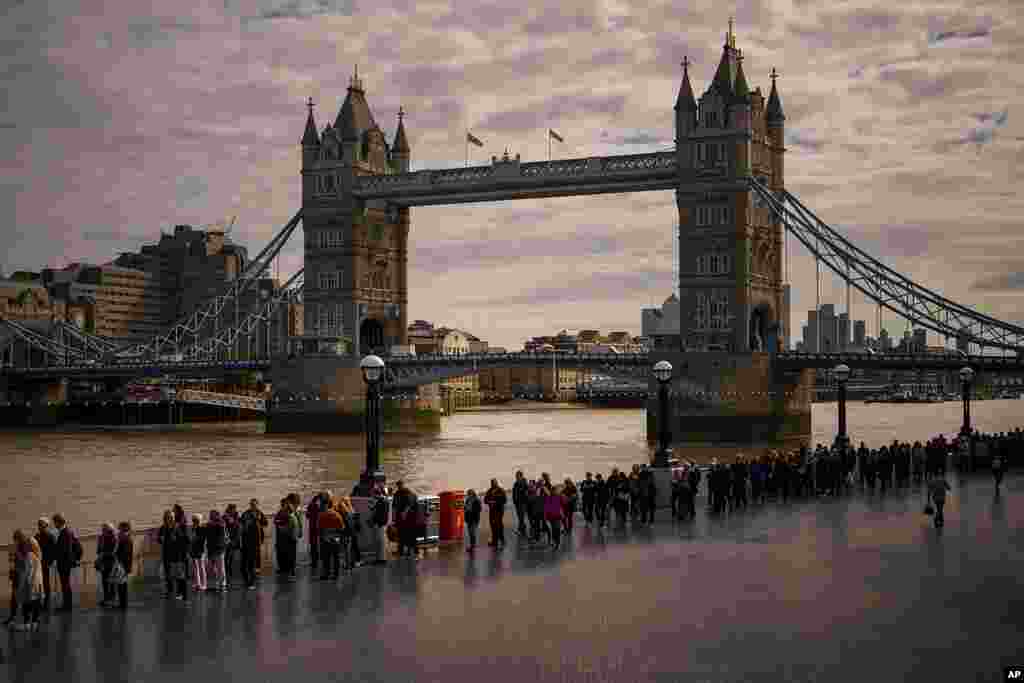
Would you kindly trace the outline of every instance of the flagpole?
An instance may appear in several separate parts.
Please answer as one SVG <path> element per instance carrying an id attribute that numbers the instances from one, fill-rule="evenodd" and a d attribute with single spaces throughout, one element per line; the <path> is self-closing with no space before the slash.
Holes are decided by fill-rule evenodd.
<path id="1" fill-rule="evenodd" d="M 465 145 L 465 159 L 466 157 L 465 165 L 468 169 L 468 158 L 469 136 L 469 132 L 468 128 L 466 132 Z"/>
<path id="2" fill-rule="evenodd" d="M 550 163 L 551 157 L 551 140 L 550 127 L 547 135 L 548 149 L 548 160 Z"/>

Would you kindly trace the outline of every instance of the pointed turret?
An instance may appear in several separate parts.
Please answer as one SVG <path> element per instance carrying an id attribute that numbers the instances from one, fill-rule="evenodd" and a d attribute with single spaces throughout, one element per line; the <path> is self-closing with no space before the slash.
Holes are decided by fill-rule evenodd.
<path id="1" fill-rule="evenodd" d="M 733 96 L 732 72 L 730 48 L 728 44 L 724 47 L 720 62 L 713 78 L 711 87 L 717 91 L 728 102 Z"/>
<path id="2" fill-rule="evenodd" d="M 346 98 L 339 112 L 333 127 L 339 131 L 343 142 L 359 142 L 363 133 L 371 129 L 376 125 L 365 97 L 365 93 L 362 82 L 358 75 L 358 67 L 356 67 L 354 74 L 350 81 Z"/>
<path id="3" fill-rule="evenodd" d="M 750 90 L 742 68 L 742 52 L 737 57 L 737 65 L 735 81 L 733 88 L 734 92 L 734 101 L 745 103 L 749 103 Z"/>
<path id="4" fill-rule="evenodd" d="M 697 111 L 697 103 L 692 88 L 688 74 L 688 57 L 684 57 L 682 64 L 684 71 L 682 81 L 674 109 L 677 111 Z"/>
<path id="5" fill-rule="evenodd" d="M 766 108 L 765 117 L 766 122 L 770 125 L 774 123 L 781 124 L 785 119 L 775 82 L 778 76 L 777 71 L 773 68 L 771 74 L 772 84 Z"/>
<path id="6" fill-rule="evenodd" d="M 689 57 L 684 57 L 682 64 L 684 72 L 675 108 L 675 127 L 677 148 L 681 149 L 680 141 L 693 133 L 696 128 L 698 107 L 693 92 L 688 74 Z"/>
<path id="7" fill-rule="evenodd" d="M 320 143 L 313 114 L 313 99 L 310 97 L 307 103 L 308 111 L 308 115 L 304 133 L 301 143 L 304 147 L 309 146 L 318 146 Z"/>
<path id="8" fill-rule="evenodd" d="M 398 124 L 392 148 L 393 152 L 408 153 L 410 150 L 404 126 L 403 120 L 405 115 L 404 110 L 400 107 L 398 114 Z"/>

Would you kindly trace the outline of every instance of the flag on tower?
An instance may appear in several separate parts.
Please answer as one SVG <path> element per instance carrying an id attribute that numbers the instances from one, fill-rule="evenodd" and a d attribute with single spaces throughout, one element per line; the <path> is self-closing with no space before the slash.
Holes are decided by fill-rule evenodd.
<path id="1" fill-rule="evenodd" d="M 564 143 L 564 139 L 558 133 L 553 130 L 549 128 L 549 136 L 554 139 L 560 142 Z"/>
<path id="2" fill-rule="evenodd" d="M 468 143 L 471 143 L 479 147 L 483 147 L 484 143 L 467 130 L 467 135 L 466 139 Z"/>

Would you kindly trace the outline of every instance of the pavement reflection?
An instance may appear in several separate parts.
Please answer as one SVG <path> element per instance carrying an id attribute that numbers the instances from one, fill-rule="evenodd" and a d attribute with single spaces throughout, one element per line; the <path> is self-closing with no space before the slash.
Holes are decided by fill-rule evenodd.
<path id="1" fill-rule="evenodd" d="M 953 484 L 945 529 L 935 530 L 921 511 L 924 498 L 919 490 L 763 505 L 715 518 L 701 509 L 695 522 L 673 523 L 664 518 L 652 528 L 578 528 L 562 551 L 518 546 L 518 537 L 500 554 L 483 545 L 470 555 L 460 545 L 431 552 L 424 561 L 393 560 L 387 567 L 363 567 L 337 582 L 264 580 L 258 590 L 194 596 L 190 604 L 161 600 L 155 585 L 136 595 L 126 613 L 81 610 L 70 617 L 51 615 L 38 633 L 7 635 L 3 668 L 11 681 L 176 681 L 216 673 L 218 680 L 275 680 L 309 674 L 340 680 L 430 681 L 485 677 L 488 681 L 811 680 L 827 675 L 828 680 L 998 680 L 1001 665 L 1023 661 L 1024 600 L 1018 580 L 1024 557 L 1024 478 L 1014 474 L 996 497 L 991 479 L 982 476 Z"/>

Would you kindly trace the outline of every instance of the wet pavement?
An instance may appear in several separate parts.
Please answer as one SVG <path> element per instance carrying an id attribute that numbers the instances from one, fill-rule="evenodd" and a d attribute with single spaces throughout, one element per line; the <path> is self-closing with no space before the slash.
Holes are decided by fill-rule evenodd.
<path id="1" fill-rule="evenodd" d="M 38 632 L 1 634 L 5 658 L 0 668 L 9 681 L 183 681 L 187 680 L 496 681 L 998 681 L 1004 665 L 1024 663 L 1024 477 L 1017 473 L 1004 480 L 1002 496 L 994 497 L 991 478 L 981 475 L 962 482 L 953 474 L 945 528 L 936 531 L 922 512 L 921 490 L 763 505 L 716 519 L 700 509 L 695 523 L 658 522 L 653 528 L 597 531 L 578 526 L 571 546 L 558 551 L 518 548 L 513 534 L 504 553 L 481 547 L 472 558 L 459 546 L 433 551 L 423 561 L 394 560 L 386 567 L 363 567 L 338 582 L 324 583 L 303 576 L 294 584 L 265 578 L 257 591 L 194 596 L 191 604 L 162 600 L 155 584 L 134 595 L 126 613 L 83 608 L 71 616 L 51 615 Z"/>

